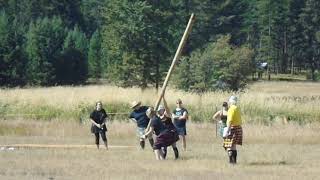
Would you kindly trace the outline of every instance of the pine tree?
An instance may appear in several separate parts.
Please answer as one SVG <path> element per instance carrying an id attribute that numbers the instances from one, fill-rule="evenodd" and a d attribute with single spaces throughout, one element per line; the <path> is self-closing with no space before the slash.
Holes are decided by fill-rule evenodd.
<path id="1" fill-rule="evenodd" d="M 102 76 L 103 68 L 102 58 L 101 49 L 101 36 L 99 30 L 96 30 L 92 36 L 90 40 L 88 55 L 88 73 L 90 77 L 95 78 L 99 78 Z"/>
<path id="2" fill-rule="evenodd" d="M 27 36 L 26 49 L 27 54 L 29 59 L 27 69 L 28 82 L 31 84 L 40 85 L 50 85 L 55 84 L 56 80 L 55 66 L 57 62 L 57 59 L 60 55 L 62 48 L 63 41 L 65 36 L 65 31 L 63 27 L 63 23 L 61 19 L 57 17 L 53 17 L 55 18 L 49 19 L 50 18 L 39 19 L 35 22 L 31 23 L 29 29 Z"/>
<path id="3" fill-rule="evenodd" d="M 306 1 L 306 5 L 305 7 L 300 15 L 300 19 L 303 29 L 303 33 L 304 37 L 303 42 L 304 56 L 307 60 L 307 62 L 311 71 L 311 78 L 312 80 L 316 80 L 315 73 L 316 68 L 320 61 L 320 51 L 319 53 L 320 45 L 320 41 L 318 41 L 317 34 L 319 34 L 320 33 L 319 29 L 320 23 L 320 2 L 316 0 L 308 0 Z"/>

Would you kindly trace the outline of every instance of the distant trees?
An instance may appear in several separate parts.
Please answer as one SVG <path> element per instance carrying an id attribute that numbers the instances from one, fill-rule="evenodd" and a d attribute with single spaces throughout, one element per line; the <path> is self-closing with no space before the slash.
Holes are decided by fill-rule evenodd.
<path id="1" fill-rule="evenodd" d="M 33 0 L 9 0 L 0 2 L 0 86 L 39 85 L 74 84 L 84 83 L 89 78 L 95 79 L 104 78 L 111 82 L 120 86 L 137 86 L 144 88 L 151 86 L 159 87 L 167 71 L 191 13 L 195 13 L 196 19 L 191 35 L 183 51 L 184 58 L 179 61 L 175 77 L 179 77 L 175 84 L 180 88 L 200 92 L 219 88 L 236 90 L 243 87 L 249 74 L 257 71 L 256 64 L 262 62 L 269 62 L 269 72 L 280 73 L 296 73 L 297 69 L 309 69 L 310 79 L 316 80 L 320 65 L 320 45 L 319 15 L 320 9 L 319 2 L 315 0 L 287 0 L 283 1 L 269 0 L 241 0 L 237 1 L 215 0 L 169 0 L 165 2 L 158 0 L 126 0 L 122 1 L 112 0 L 45 0 L 41 1 Z M 246 65 L 240 63 L 235 67 L 237 61 L 236 54 Z M 222 59 L 229 66 L 221 66 Z M 222 49 L 215 49 L 218 45 Z"/>
<path id="2" fill-rule="evenodd" d="M 253 70 L 252 66 L 253 50 L 245 46 L 241 47 L 237 47 L 230 44 L 230 35 L 226 35 L 228 36 L 223 36 L 218 39 L 217 42 L 209 44 L 204 50 L 199 50 L 192 53 L 189 59 L 184 59 L 179 67 L 177 75 L 176 74 L 177 87 L 182 89 L 189 90 L 199 93 L 209 90 L 221 89 L 224 90 L 234 90 L 236 91 L 242 88 L 246 85 L 247 77 Z M 187 62 L 190 66 L 184 66 Z"/>

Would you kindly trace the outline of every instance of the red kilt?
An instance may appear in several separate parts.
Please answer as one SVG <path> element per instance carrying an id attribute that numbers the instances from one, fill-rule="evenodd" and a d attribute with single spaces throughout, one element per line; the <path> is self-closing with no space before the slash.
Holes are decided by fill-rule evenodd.
<path id="1" fill-rule="evenodd" d="M 161 147 L 166 147 L 171 145 L 179 140 L 179 136 L 177 132 L 174 130 L 167 130 L 163 132 L 158 135 L 155 140 L 154 147 L 152 148 L 157 149 L 161 149 Z"/>
<path id="2" fill-rule="evenodd" d="M 241 126 L 231 126 L 230 135 L 225 138 L 224 137 L 223 146 L 225 148 L 230 148 L 234 145 L 242 145 L 243 135 L 243 131 Z"/>

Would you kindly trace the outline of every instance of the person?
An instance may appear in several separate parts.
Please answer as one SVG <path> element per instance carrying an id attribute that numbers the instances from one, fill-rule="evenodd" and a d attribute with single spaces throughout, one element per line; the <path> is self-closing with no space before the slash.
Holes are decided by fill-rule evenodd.
<path id="1" fill-rule="evenodd" d="M 141 102 L 135 101 L 131 103 L 131 107 L 133 110 L 130 115 L 129 118 L 135 122 L 136 122 L 137 126 L 137 131 L 139 138 L 139 142 L 141 149 L 144 149 L 145 147 L 145 138 L 141 138 L 144 133 L 147 127 L 150 120 L 147 116 L 146 113 L 146 112 L 148 108 L 147 106 L 143 106 L 142 107 Z M 151 133 L 148 137 L 147 135 L 147 137 L 151 146 L 152 147 L 153 147 L 154 141 Z"/>
<path id="2" fill-rule="evenodd" d="M 91 131 L 95 136 L 95 143 L 98 149 L 99 149 L 99 134 L 104 142 L 106 148 L 108 151 L 108 144 L 106 134 L 107 129 L 106 126 L 107 115 L 105 111 L 102 107 L 102 105 L 101 101 L 97 101 L 96 104 L 95 110 L 90 114 L 90 121 L 92 122 Z"/>
<path id="3" fill-rule="evenodd" d="M 158 117 L 160 118 L 162 122 L 169 131 L 173 133 L 174 138 L 175 142 L 171 145 L 174 152 L 175 158 L 176 159 L 180 158 L 179 157 L 179 153 L 178 149 L 176 145 L 176 143 L 179 139 L 179 135 L 177 130 L 172 121 L 171 114 L 168 106 L 166 101 L 164 97 L 163 98 L 164 107 L 160 105 L 157 112 Z M 163 155 L 164 159 L 166 158 L 167 152 L 167 147 L 165 146 L 166 147 L 162 147 Z"/>
<path id="4" fill-rule="evenodd" d="M 222 109 L 218 111 L 213 115 L 213 119 L 215 120 L 219 120 L 219 134 L 222 138 L 223 136 L 223 131 L 226 126 L 227 120 L 228 107 L 228 103 L 227 102 L 223 102 L 222 107 Z"/>
<path id="5" fill-rule="evenodd" d="M 164 156 L 162 149 L 164 147 L 170 146 L 174 144 L 177 140 L 175 133 L 167 128 L 161 120 L 162 119 L 158 116 L 156 114 L 155 110 L 151 107 L 149 107 L 146 113 L 150 120 L 150 127 L 147 131 L 143 136 L 143 138 L 154 132 L 156 136 L 155 142 L 153 147 L 155 155 L 157 160 L 161 160 L 165 159 Z M 169 116 L 171 115 L 166 113 L 166 116 L 171 117 Z"/>
<path id="6" fill-rule="evenodd" d="M 229 99 L 228 104 L 229 102 L 229 107 L 227 115 L 227 127 L 225 128 L 224 139 L 223 147 L 227 150 L 229 159 L 229 163 L 234 164 L 238 163 L 237 162 L 237 150 L 236 145 L 242 145 L 243 135 L 242 125 L 242 121 L 239 107 L 237 105 L 237 97 L 232 95 Z"/>
<path id="7" fill-rule="evenodd" d="M 182 142 L 183 150 L 186 151 L 186 137 L 187 133 L 186 128 L 186 123 L 188 119 L 188 113 L 187 109 L 185 109 L 182 105 L 182 101 L 181 99 L 177 99 L 176 103 L 176 107 L 173 111 L 173 113 L 172 115 L 174 120 L 174 124 L 177 129 L 179 135 L 182 140 Z"/>

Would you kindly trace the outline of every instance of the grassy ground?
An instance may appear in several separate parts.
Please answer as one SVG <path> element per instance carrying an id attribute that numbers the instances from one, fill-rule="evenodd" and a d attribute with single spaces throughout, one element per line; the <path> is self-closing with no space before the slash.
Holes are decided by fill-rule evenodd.
<path id="1" fill-rule="evenodd" d="M 125 120 L 130 110 L 129 103 L 135 100 L 140 100 L 144 104 L 149 105 L 153 105 L 157 98 L 157 92 L 153 89 L 149 89 L 142 91 L 137 88 L 129 88 L 125 89 L 112 86 L 102 86 L 64 87 L 36 88 L 24 89 L 0 89 L 0 116 L 9 119 L 43 119 L 48 120 L 55 119 L 74 120 L 78 121 L 88 118 L 89 111 L 92 111 L 95 101 L 100 100 L 103 102 L 108 113 L 126 113 L 114 118 L 118 120 Z M 320 105 L 320 83 L 302 82 L 259 82 L 251 85 L 244 91 L 236 95 L 240 97 L 240 104 L 245 121 L 250 122 L 259 122 L 267 124 L 278 119 L 288 119 L 302 123 L 319 121 L 320 117 L 320 113 L 319 109 Z M 177 98 L 181 98 L 189 112 L 192 121 L 203 122 L 211 120 L 212 115 L 216 110 L 220 110 L 222 102 L 227 100 L 233 93 L 229 92 L 209 92 L 201 95 L 197 94 L 183 92 L 169 88 L 166 93 L 166 97 L 169 104 L 173 108 Z"/>
<path id="2" fill-rule="evenodd" d="M 244 124 L 244 145 L 239 148 L 238 166 L 230 166 L 227 162 L 227 157 L 221 145 L 221 139 L 215 136 L 215 125 L 208 123 L 188 123 L 188 148 L 186 152 L 181 151 L 181 159 L 173 161 L 173 151 L 169 151 L 168 161 L 156 161 L 152 151 L 148 145 L 146 151 L 139 150 L 135 132 L 135 125 L 131 123 L 124 123 L 114 122 L 108 125 L 109 130 L 108 135 L 110 145 L 122 145 L 133 146 L 133 148 L 112 148 L 108 151 L 89 148 L 73 148 L 69 149 L 55 148 L 5 149 L 0 151 L 0 179 L 111 179 L 231 179 L 235 178 L 246 179 L 280 179 L 284 180 L 291 179 L 318 179 L 320 174 L 319 168 L 320 164 L 319 158 L 320 150 L 320 124 L 308 124 L 303 126 L 292 123 L 286 124 L 274 124 L 269 126 L 250 124 Z M 93 144 L 93 138 L 89 132 L 90 123 L 78 124 L 74 122 L 65 122 L 57 121 L 45 122 L 29 120 L 6 120 L 1 122 L 1 129 L 12 129 L 1 132 L 0 141 L 0 147 L 4 144 L 30 143 L 41 144 Z"/>

